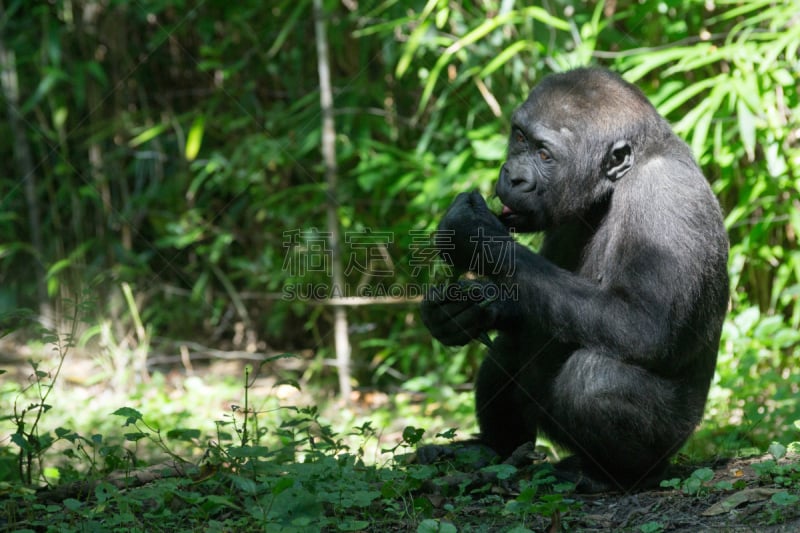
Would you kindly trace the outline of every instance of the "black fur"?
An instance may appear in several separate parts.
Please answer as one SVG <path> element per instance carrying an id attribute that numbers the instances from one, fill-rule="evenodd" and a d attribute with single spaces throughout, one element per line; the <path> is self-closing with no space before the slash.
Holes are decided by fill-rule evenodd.
<path id="1" fill-rule="evenodd" d="M 435 338 L 448 345 L 462 345 L 492 330 L 499 332 L 478 374 L 475 393 L 482 442 L 504 457 L 541 432 L 576 454 L 564 467 L 565 477 L 587 477 L 597 482 L 593 486 L 629 488 L 651 483 L 700 422 L 716 361 L 722 324 L 728 303 L 727 240 L 719 205 L 685 143 L 678 138 L 637 87 L 602 69 L 580 69 L 544 78 L 513 116 L 507 161 L 502 168 L 495 191 L 506 207 L 500 216 L 491 213 L 478 192 L 459 194 L 441 222 L 436 237 L 445 258 L 459 271 L 478 271 L 481 286 L 500 298 L 483 300 L 472 290 L 469 298 L 461 298 L 452 291 L 432 291 L 422 305 L 422 319 Z M 513 241 L 510 231 L 546 232 L 542 248 L 537 254 Z"/>

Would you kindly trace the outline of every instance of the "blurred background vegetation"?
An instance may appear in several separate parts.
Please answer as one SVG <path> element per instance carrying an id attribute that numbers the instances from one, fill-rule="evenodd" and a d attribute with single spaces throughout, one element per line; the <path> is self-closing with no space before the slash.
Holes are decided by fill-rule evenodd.
<path id="1" fill-rule="evenodd" d="M 330 232 L 326 211 L 331 197 L 343 236 L 389 231 L 393 237 L 372 242 L 364 257 L 370 268 L 345 271 L 347 285 L 375 294 L 429 282 L 429 272 L 414 263 L 418 239 L 431 231 L 456 193 L 476 188 L 490 196 L 504 152 L 510 113 L 545 74 L 587 64 L 607 66 L 641 87 L 692 148 L 722 204 L 730 237 L 731 310 L 724 329 L 718 371 L 705 424 L 690 445 L 703 454 L 766 445 L 772 440 L 797 440 L 800 352 L 800 191 L 800 5 L 799 1 L 665 0 L 586 2 L 546 1 L 533 6 L 511 0 L 453 1 L 325 0 L 323 12 L 332 77 L 338 183 L 329 196 L 320 146 L 323 133 L 314 16 L 311 0 L 172 1 L 158 0 L 1 0 L 0 5 L 0 61 L 4 120 L 0 124 L 0 328 L 0 365 L 9 372 L 0 391 L 4 416 L 28 383 L 14 370 L 27 358 L 48 356 L 19 311 L 28 308 L 50 331 L 69 332 L 76 301 L 87 314 L 75 332 L 78 348 L 63 365 L 81 385 L 129 391 L 155 386 L 177 404 L 181 394 L 167 395 L 164 375 L 176 374 L 178 391 L 201 386 L 179 377 L 215 359 L 257 360 L 287 351 L 298 356 L 271 370 L 324 398 L 336 396 L 337 387 L 331 302 L 285 297 L 286 287 L 331 284 L 325 271 L 286 268 L 318 243 L 309 231 Z M 366 399 L 369 391 L 411 391 L 423 400 L 470 383 L 484 350 L 480 344 L 453 351 L 436 344 L 420 323 L 414 299 L 401 297 L 346 305 L 355 403 Z M 364 242 L 343 238 L 332 262 L 365 255 Z"/>

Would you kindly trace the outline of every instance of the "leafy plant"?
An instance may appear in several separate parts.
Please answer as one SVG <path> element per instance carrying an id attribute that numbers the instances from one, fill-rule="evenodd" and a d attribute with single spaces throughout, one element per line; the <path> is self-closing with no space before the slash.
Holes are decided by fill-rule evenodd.
<path id="1" fill-rule="evenodd" d="M 574 490 L 574 484 L 568 483 L 559 483 L 554 475 L 550 464 L 545 464 L 534 473 L 530 480 L 521 482 L 519 495 L 513 500 L 507 503 L 504 512 L 523 518 L 532 515 L 553 516 L 557 514 L 564 514 L 571 510 L 581 509 L 582 503 L 568 496 L 570 491 Z"/>
<path id="2" fill-rule="evenodd" d="M 704 467 L 693 471 L 691 475 L 684 480 L 677 478 L 672 478 L 668 480 L 663 480 L 660 485 L 662 487 L 682 490 L 685 494 L 693 496 L 699 496 L 706 495 L 711 488 L 710 482 L 714 479 L 714 471 L 709 468 Z"/>
<path id="3" fill-rule="evenodd" d="M 44 468 L 43 455 L 57 442 L 64 439 L 74 443 L 78 436 L 73 432 L 64 428 L 58 428 L 52 433 L 41 429 L 43 416 L 53 407 L 48 401 L 58 380 L 65 361 L 70 351 L 75 345 L 75 338 L 80 319 L 92 304 L 88 302 L 69 301 L 64 304 L 70 306 L 71 314 L 68 318 L 70 328 L 68 332 L 62 334 L 40 326 L 31 313 L 16 313 L 15 318 L 23 321 L 14 326 L 21 329 L 27 322 L 42 343 L 51 344 L 56 356 L 55 369 L 51 372 L 41 370 L 38 362 L 29 360 L 32 371 L 31 384 L 21 390 L 15 399 L 11 413 L 2 418 L 10 420 L 16 429 L 9 440 L 19 448 L 17 459 L 17 474 L 19 480 L 29 485 L 36 479 L 45 483 L 50 483 L 49 476 L 58 476 L 57 470 Z M 29 394 L 33 399 L 28 399 Z M 21 406 L 23 402 L 28 404 Z"/>

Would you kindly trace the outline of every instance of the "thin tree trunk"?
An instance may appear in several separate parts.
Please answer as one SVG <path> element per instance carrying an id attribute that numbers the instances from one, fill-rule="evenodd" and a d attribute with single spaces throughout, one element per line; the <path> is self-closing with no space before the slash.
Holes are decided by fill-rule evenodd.
<path id="1" fill-rule="evenodd" d="M 44 257 L 39 208 L 36 195 L 36 182 L 33 161 L 23 120 L 20 114 L 19 84 L 14 51 L 6 49 L 3 37 L 0 33 L 0 80 L 7 107 L 7 112 L 10 129 L 14 138 L 14 154 L 19 177 L 24 183 L 24 190 L 28 211 L 28 221 L 32 248 L 35 252 L 34 271 L 36 278 L 36 291 L 40 313 L 45 316 L 49 315 L 45 282 L 45 274 L 42 262 Z M 0 2 L 0 20 L 5 18 L 4 6 Z"/>
<path id="2" fill-rule="evenodd" d="M 327 220 L 330 246 L 332 253 L 331 267 L 334 293 L 343 297 L 344 283 L 341 252 L 341 242 L 337 210 L 338 206 L 337 195 L 337 165 L 335 149 L 335 134 L 332 90 L 330 76 L 329 55 L 322 0 L 314 0 L 313 6 L 314 14 L 320 88 L 320 100 L 322 116 L 322 154 L 326 172 L 327 194 Z M 348 332 L 348 323 L 345 307 L 337 305 L 334 309 L 334 328 L 336 356 L 340 393 L 345 402 L 349 401 L 351 392 L 350 375 L 350 364 L 351 348 Z"/>

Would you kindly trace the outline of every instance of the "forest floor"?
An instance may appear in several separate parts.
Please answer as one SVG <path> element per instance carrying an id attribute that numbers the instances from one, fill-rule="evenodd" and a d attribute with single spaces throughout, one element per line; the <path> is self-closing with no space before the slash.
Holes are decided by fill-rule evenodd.
<path id="1" fill-rule="evenodd" d="M 214 523 L 252 527 L 262 525 L 269 531 L 294 531 L 447 532 L 467 531 L 484 532 L 504 531 L 513 533 L 576 531 L 625 531 L 646 533 L 719 531 L 800 532 L 800 508 L 797 504 L 775 505 L 775 495 L 787 492 L 774 483 L 764 484 L 764 477 L 756 466 L 772 460 L 766 456 L 731 461 L 713 470 L 713 478 L 694 494 L 687 494 L 685 489 L 659 489 L 626 494 L 566 495 L 565 499 L 554 500 L 557 508 L 549 512 L 507 513 L 508 505 L 519 493 L 501 486 L 483 487 L 483 493 L 444 497 L 436 491 L 415 491 L 415 507 L 420 508 L 418 501 L 425 500 L 430 506 L 415 516 L 401 515 L 388 499 L 376 499 L 365 509 L 357 509 L 353 516 L 340 515 L 334 519 L 312 522 L 300 528 L 285 522 L 240 522 L 244 509 L 228 509 L 214 513 Z M 74 520 L 69 520 L 70 512 L 81 505 L 96 507 L 98 502 L 82 484 L 79 491 L 48 490 L 40 492 L 36 502 L 29 501 L 31 508 L 46 507 L 52 511 L 61 508 L 65 521 L 32 521 L 31 525 L 58 527 L 60 531 L 73 531 Z M 136 494 L 146 492 L 151 507 L 154 494 L 163 497 L 173 491 L 180 473 L 173 470 L 169 476 L 161 476 L 151 466 L 142 476 L 126 474 L 129 483 L 130 501 L 141 501 Z M 170 531 L 208 531 L 196 525 L 203 520 L 202 513 L 197 509 L 181 520 L 170 524 Z M 196 474 L 186 476 L 185 481 L 196 486 L 199 493 L 210 479 L 198 480 Z M 104 513 L 92 516 L 95 526 L 92 530 L 103 531 Z M 736 484 L 737 489 L 719 490 L 709 488 L 720 483 Z M 789 459 L 775 462 L 776 467 L 797 467 Z M 0 531 L 5 520 L 0 511 Z M 4 525 L 26 525 L 18 522 L 8 522 Z M 362 520 L 366 512 L 373 520 Z"/>
<path id="2" fill-rule="evenodd" d="M 687 494 L 687 483 L 683 482 L 683 488 L 651 490 L 627 494 L 576 495 L 576 500 L 582 503 L 580 511 L 574 514 L 565 529 L 583 531 L 636 531 L 647 532 L 676 531 L 695 532 L 704 531 L 800 532 L 800 506 L 795 502 L 789 505 L 775 505 L 773 497 L 786 491 L 772 482 L 763 483 L 766 479 L 753 467 L 774 461 L 771 455 L 728 461 L 713 468 L 713 478 L 703 483 L 695 494 Z M 791 469 L 797 476 L 797 457 L 774 462 L 777 468 Z M 695 466 L 676 467 L 672 473 L 684 480 L 689 479 Z M 552 517 L 549 524 L 542 524 L 544 531 L 556 531 Z M 738 488 L 725 490 L 715 490 L 710 488 L 727 484 Z M 795 481 L 794 494 L 798 490 Z"/>
<path id="3" fill-rule="evenodd" d="M 674 465 L 663 488 L 626 494 L 577 495 L 542 485 L 530 492 L 535 465 L 517 468 L 509 484 L 495 479 L 487 483 L 475 472 L 457 472 L 461 485 L 441 483 L 454 473 L 403 463 L 396 458 L 365 465 L 340 461 L 341 453 L 352 456 L 365 442 L 330 451 L 301 450 L 295 459 L 273 464 L 274 448 L 262 447 L 264 471 L 247 477 L 242 469 L 249 457 L 235 441 L 214 443 L 198 436 L 208 429 L 197 430 L 184 442 L 170 439 L 168 429 L 201 426 L 233 408 L 232 402 L 241 392 L 242 363 L 207 366 L 190 379 L 182 372 L 166 371 L 162 382 L 154 377 L 142 390 L 109 397 L 106 383 L 84 378 L 97 372 L 97 361 L 77 357 L 64 369 L 64 384 L 48 402 L 55 405 L 42 414 L 42 435 L 61 435 L 59 447 L 33 454 L 34 466 L 58 466 L 63 478 L 40 490 L 14 480 L 19 453 L 10 406 L 25 406 L 24 395 L 9 388 L 0 399 L 5 422 L 0 425 L 0 530 L 108 531 L 121 528 L 187 531 L 222 531 L 257 528 L 273 531 L 402 531 L 430 532 L 481 531 L 628 531 L 646 533 L 674 531 L 800 531 L 800 460 L 793 446 L 770 448 L 770 454 L 704 464 Z M 402 411 L 392 411 L 400 394 L 370 393 L 371 401 L 356 402 L 359 416 L 343 422 L 350 429 L 369 419 L 379 428 L 378 448 L 396 447 L 398 453 L 414 450 L 409 443 L 398 449 L 407 425 L 425 426 L 432 435 L 444 427 L 412 399 Z M 271 395 L 284 404 L 319 406 L 329 419 L 347 417 L 345 409 L 321 405 L 320 399 L 292 387 L 279 389 L 274 377 L 253 380 L 249 389 L 252 398 Z M 5 361 L 7 383 L 34 384 L 21 356 Z M 307 435 L 315 435 L 318 443 L 323 422 L 313 413 L 285 427 L 309 427 Z M 265 407 L 259 411 L 264 427 L 282 427 L 287 421 L 266 420 L 271 413 L 294 413 Z M 121 427 L 120 406 L 127 417 L 124 436 L 114 437 L 111 426 Z M 77 461 L 80 449 L 89 452 L 90 476 Z M 227 374 L 239 385 L 212 386 L 211 380 Z M 67 425 L 84 436 L 74 438 L 59 430 Z M 355 434 L 339 426 L 333 440 Z M 164 467 L 179 455 L 190 462 Z M 104 453 L 120 462 L 115 473 Z M 209 449 L 219 459 L 209 469 Z M 92 412 L 101 412 L 100 418 L 77 418 Z M 408 413 L 420 407 L 420 420 Z M 70 412 L 74 418 L 49 419 Z M 77 447 L 69 452 L 70 437 Z M 165 431 L 152 433 L 158 425 Z"/>
<path id="4" fill-rule="evenodd" d="M 631 531 L 643 533 L 717 531 L 800 532 L 800 506 L 798 502 L 798 479 L 800 475 L 800 457 L 792 455 L 776 461 L 771 454 L 762 456 L 720 461 L 715 465 L 674 465 L 667 474 L 678 476 L 662 484 L 663 488 L 628 493 L 572 494 L 553 494 L 532 500 L 528 509 L 535 512 L 522 514 L 524 528 L 519 528 L 519 512 L 509 521 L 509 501 L 530 501 L 522 497 L 516 487 L 509 490 L 506 483 L 498 482 L 487 492 L 502 495 L 506 503 L 504 512 L 497 514 L 491 498 L 476 499 L 470 504 L 456 505 L 457 498 L 442 497 L 437 490 L 425 495 L 437 509 L 449 511 L 441 514 L 442 519 L 458 526 L 459 531 L 590 531 Z M 472 474 L 459 474 L 452 477 L 466 484 Z M 550 507 L 541 504 L 545 501 L 551 501 Z"/>
<path id="5" fill-rule="evenodd" d="M 581 497 L 583 514 L 576 515 L 575 520 L 569 524 L 571 529 L 583 531 L 679 531 L 684 532 L 715 531 L 800 532 L 800 510 L 797 505 L 789 506 L 779 511 L 769 506 L 772 495 L 779 493 L 780 489 L 760 486 L 754 482 L 747 488 L 730 492 L 716 492 L 702 496 L 687 495 L 678 490 L 655 490 L 626 495 L 603 495 Z M 732 478 L 730 465 L 715 472 L 715 479 Z M 750 460 L 736 461 L 736 468 L 749 469 Z"/>

